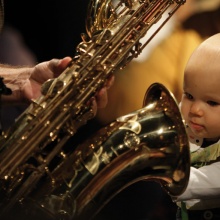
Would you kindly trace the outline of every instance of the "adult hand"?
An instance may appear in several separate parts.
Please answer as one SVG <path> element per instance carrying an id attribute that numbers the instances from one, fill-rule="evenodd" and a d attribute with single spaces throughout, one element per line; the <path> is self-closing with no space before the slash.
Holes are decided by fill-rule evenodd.
<path id="1" fill-rule="evenodd" d="M 107 81 L 103 88 L 99 91 L 98 91 L 94 97 L 94 98 L 90 99 L 92 100 L 92 106 L 94 114 L 96 115 L 98 108 L 102 108 L 106 107 L 106 106 L 108 102 L 108 90 L 114 83 L 115 78 L 113 74 Z"/>
<path id="2" fill-rule="evenodd" d="M 41 87 L 43 83 L 49 79 L 57 77 L 63 72 L 68 65 L 72 59 L 69 57 L 65 57 L 65 58 L 58 60 L 60 59 L 54 59 L 40 63 L 32 68 L 31 71 L 30 79 L 26 83 L 23 88 L 22 92 L 21 96 L 22 95 L 24 99 L 29 100 L 38 98 L 41 94 Z"/>
<path id="3" fill-rule="evenodd" d="M 2 72 L 5 83 L 6 83 L 7 87 L 12 88 L 13 93 L 11 95 L 3 97 L 3 101 L 14 102 L 12 103 L 19 102 L 24 102 L 29 103 L 33 99 L 37 99 L 41 94 L 41 88 L 43 83 L 49 79 L 57 77 L 65 70 L 71 61 L 71 57 L 66 57 L 62 59 L 54 59 L 40 63 L 35 66 L 31 67 L 23 67 L 19 68 L 8 66 L 0 65 L 0 75 Z M 96 114 L 98 108 L 103 108 L 107 105 L 108 97 L 107 90 L 111 87 L 114 82 L 114 76 L 111 76 L 107 81 L 105 85 L 92 97 L 90 101 L 94 114 Z M 4 78 L 4 73 L 7 73 Z"/>
<path id="4" fill-rule="evenodd" d="M 38 98 L 41 94 L 41 87 L 43 83 L 49 79 L 54 78 L 61 74 L 68 65 L 72 59 L 70 57 L 66 57 L 62 59 L 54 59 L 40 63 L 35 66 L 31 67 L 17 67 L 5 65 L 0 65 L 0 75 L 3 77 L 5 85 L 12 90 L 12 94 L 3 96 L 2 100 L 6 103 L 30 103 L 31 100 Z"/>

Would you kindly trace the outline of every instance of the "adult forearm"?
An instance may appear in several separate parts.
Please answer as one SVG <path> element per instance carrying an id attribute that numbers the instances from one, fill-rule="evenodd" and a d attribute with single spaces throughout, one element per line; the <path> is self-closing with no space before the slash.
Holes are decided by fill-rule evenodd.
<path id="1" fill-rule="evenodd" d="M 2 96 L 2 101 L 8 103 L 6 102 L 10 102 L 21 101 L 21 91 L 27 82 L 28 84 L 31 73 L 31 67 L 17 67 L 6 65 L 0 64 L 0 77 L 4 78 L 3 79 L 3 82 L 6 87 L 11 90 L 12 94 L 4 94 L 4 90 Z"/>

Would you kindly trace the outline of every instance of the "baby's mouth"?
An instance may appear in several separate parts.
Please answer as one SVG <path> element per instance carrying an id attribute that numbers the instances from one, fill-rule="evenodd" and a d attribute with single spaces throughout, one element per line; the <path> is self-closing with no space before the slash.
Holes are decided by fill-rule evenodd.
<path id="1" fill-rule="evenodd" d="M 191 120 L 189 124 L 191 128 L 191 129 L 199 131 L 204 129 L 204 126 L 193 122 Z"/>

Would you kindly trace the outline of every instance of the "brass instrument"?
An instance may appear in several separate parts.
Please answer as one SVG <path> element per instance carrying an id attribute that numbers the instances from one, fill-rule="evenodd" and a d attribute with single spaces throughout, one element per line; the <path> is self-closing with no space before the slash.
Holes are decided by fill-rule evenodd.
<path id="1" fill-rule="evenodd" d="M 105 205 L 117 194 L 122 190 L 132 184 L 139 181 L 145 180 L 158 181 L 168 194 L 175 197 L 181 194 L 185 189 L 188 183 L 190 164 L 189 146 L 184 124 L 177 104 L 171 93 L 161 84 L 155 83 L 150 86 L 144 98 L 143 108 L 124 116 L 120 117 L 110 124 L 101 129 L 89 139 L 80 145 L 58 166 L 53 171 L 35 191 L 31 193 L 24 203 L 25 208 L 25 202 L 29 203 L 30 212 L 38 210 L 39 215 L 47 216 L 47 219 L 74 219 L 85 220 L 94 218 Z M 38 215 L 36 219 L 40 218 Z"/>
<path id="2" fill-rule="evenodd" d="M 90 2 L 87 24 L 87 28 L 88 36 L 83 35 L 83 40 L 76 49 L 78 54 L 73 58 L 72 62 L 66 70 L 56 79 L 50 80 L 43 84 L 42 89 L 42 96 L 33 102 L 19 118 L 11 129 L 9 129 L 1 140 L 0 155 L 0 178 L 1 190 L 0 213 L 8 213 L 17 203 L 21 204 L 25 203 L 26 198 L 32 198 L 32 194 L 37 194 L 42 188 L 38 186 L 43 178 L 49 179 L 52 189 L 58 180 L 53 174 L 65 161 L 69 161 L 67 158 L 76 152 L 65 152 L 64 147 L 69 138 L 75 134 L 78 129 L 94 116 L 91 107 L 88 103 L 92 96 L 103 86 L 110 75 L 116 70 L 125 67 L 133 58 L 138 56 L 146 45 L 154 37 L 154 33 L 145 44 L 141 45 L 139 41 L 147 32 L 162 16 L 165 12 L 169 11 L 165 20 L 155 33 L 164 25 L 181 5 L 184 4 L 185 0 L 133 0 L 121 1 L 116 5 L 110 0 L 96 0 Z M 58 163 L 53 167 L 54 160 L 58 160 Z"/>

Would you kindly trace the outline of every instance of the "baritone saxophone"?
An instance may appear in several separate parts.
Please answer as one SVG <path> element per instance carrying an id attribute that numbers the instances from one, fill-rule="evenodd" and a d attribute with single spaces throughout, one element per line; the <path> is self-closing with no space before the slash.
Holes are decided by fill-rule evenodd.
<path id="1" fill-rule="evenodd" d="M 55 79 L 49 80 L 42 85 L 42 95 L 36 100 L 32 101 L 32 103 L 16 121 L 14 125 L 7 131 L 1 139 L 0 152 L 0 180 L 1 188 L 0 213 L 9 213 L 12 208 L 18 204 L 22 205 L 26 204 L 25 200 L 31 200 L 34 205 L 35 203 L 34 195 L 42 188 L 38 186 L 45 180 L 51 179 L 51 188 L 56 182 L 56 177 L 53 176 L 53 172 L 61 166 L 73 152 L 66 151 L 65 146 L 70 137 L 76 133 L 78 129 L 94 116 L 89 101 L 115 71 L 124 68 L 132 59 L 137 57 L 148 43 L 171 17 L 181 5 L 185 3 L 185 0 L 125 0 L 121 1 L 107 0 L 91 0 L 88 9 L 88 13 L 86 24 L 87 35 L 82 35 L 82 41 L 76 48 L 77 55 L 73 57 L 72 61 L 63 73 Z M 141 44 L 139 40 L 143 38 L 151 27 L 161 19 L 165 14 L 165 19 L 157 30 L 148 38 L 144 44 Z M 44 205 L 36 201 L 36 204 L 40 204 L 41 209 Z M 50 199 L 50 195 L 46 196 Z"/>

